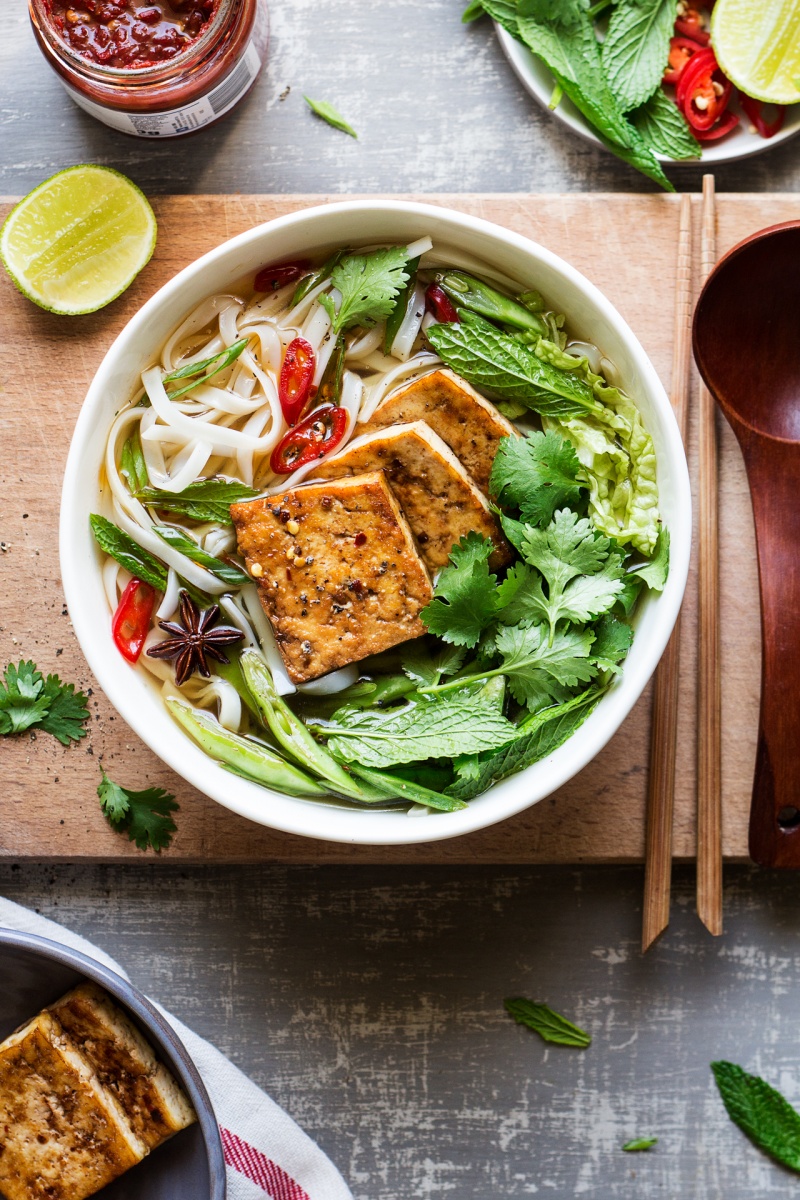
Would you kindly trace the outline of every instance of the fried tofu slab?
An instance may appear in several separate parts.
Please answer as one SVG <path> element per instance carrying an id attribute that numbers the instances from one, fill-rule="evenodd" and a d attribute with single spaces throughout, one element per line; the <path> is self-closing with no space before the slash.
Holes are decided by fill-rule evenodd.
<path id="1" fill-rule="evenodd" d="M 45 1011 L 0 1045 L 0 1194 L 10 1200 L 85 1200 L 143 1159 L 149 1148 L 135 1135 L 115 1098 L 102 1086 L 89 1063 L 52 1015 Z"/>
<path id="2" fill-rule="evenodd" d="M 485 497 L 447 445 L 422 420 L 362 435 L 349 444 L 342 453 L 324 462 L 308 478 L 338 479 L 374 469 L 382 469 L 407 519 L 425 563 L 431 574 L 446 566 L 452 546 L 472 530 L 492 539 L 495 548 L 491 566 L 498 567 L 508 560 L 509 548 Z"/>
<path id="3" fill-rule="evenodd" d="M 139 1031 L 103 989 L 86 981 L 68 993 L 49 1009 L 84 1056 L 102 1084 L 114 1095 L 136 1135 L 152 1150 L 180 1130 L 195 1122 L 196 1116 L 187 1098 L 167 1068 L 157 1060 L 153 1049 Z"/>
<path id="4" fill-rule="evenodd" d="M 433 596 L 430 577 L 414 543 L 412 532 L 381 470 L 339 480 L 302 485 L 280 494 L 230 506 L 238 543 L 249 573 L 258 582 L 260 598 L 292 682 L 304 683 L 426 633 L 419 613 Z"/>
<path id="5" fill-rule="evenodd" d="M 393 393 L 380 403 L 369 421 L 364 424 L 363 433 L 402 423 L 424 421 L 451 449 L 480 489 L 487 493 L 492 465 L 501 437 L 521 435 L 514 425 L 464 380 L 448 369 L 439 369 L 414 380 L 407 386 Z"/>

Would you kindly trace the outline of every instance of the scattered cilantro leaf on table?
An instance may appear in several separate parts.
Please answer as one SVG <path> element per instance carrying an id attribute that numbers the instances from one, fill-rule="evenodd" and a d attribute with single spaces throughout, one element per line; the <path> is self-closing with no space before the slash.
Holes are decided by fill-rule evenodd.
<path id="1" fill-rule="evenodd" d="M 102 811 L 115 831 L 126 833 L 141 851 L 151 848 L 157 852 L 169 847 L 177 827 L 170 814 L 180 809 L 174 797 L 162 788 L 154 787 L 139 791 L 129 790 L 111 780 L 101 766 L 102 780 L 97 789 Z"/>
<path id="2" fill-rule="evenodd" d="M 591 1043 L 591 1036 L 545 1004 L 534 1002 L 524 998 L 513 998 L 504 1000 L 504 1006 L 509 1014 L 517 1022 L 539 1034 L 546 1042 L 583 1049 L 587 1048 Z"/>
<path id="3" fill-rule="evenodd" d="M 408 254 L 404 246 L 391 246 L 362 255 L 347 255 L 334 267 L 330 277 L 332 286 L 340 292 L 341 298 L 337 311 L 332 297 L 326 292 L 319 294 L 319 301 L 331 317 L 334 335 L 356 326 L 371 328 L 378 322 L 387 319 L 392 311 L 398 294 L 408 282 Z"/>
<path id="4" fill-rule="evenodd" d="M 637 0 L 636 4 L 619 4 L 613 10 L 601 53 L 602 63 L 609 86 L 623 112 L 628 112 L 646 102 L 660 87 L 670 48 L 670 39 L 673 35 L 677 6 L 675 0 Z"/>
<path id="5" fill-rule="evenodd" d="M 37 728 L 50 733 L 65 745 L 86 736 L 84 725 L 89 717 L 87 697 L 72 684 L 64 684 L 57 675 L 49 675 L 45 680 L 33 661 L 22 661 L 16 666 L 9 664 L 4 670 L 4 683 L 0 682 L 0 735 L 6 736 L 21 733 L 28 729 Z"/>
<path id="6" fill-rule="evenodd" d="M 583 484 L 578 481 L 581 465 L 574 448 L 568 440 L 551 431 L 546 432 L 536 431 L 523 438 L 505 437 L 501 439 L 493 463 L 490 481 L 490 492 L 503 507 L 519 508 L 522 521 L 536 525 L 549 522 L 558 508 L 578 504 Z"/>
<path id="7" fill-rule="evenodd" d="M 645 1137 L 631 1140 L 622 1145 L 621 1149 L 626 1152 L 639 1152 L 648 1151 L 658 1143 L 658 1137 Z"/>
<path id="8" fill-rule="evenodd" d="M 345 133 L 357 140 L 359 135 L 353 128 L 331 104 L 326 101 L 316 101 L 305 95 L 303 96 L 313 113 L 328 123 L 332 127 Z"/>
<path id="9" fill-rule="evenodd" d="M 450 564 L 443 569 L 436 584 L 434 598 L 421 612 L 421 619 L 429 631 L 453 645 L 472 648 L 476 645 L 482 632 L 495 618 L 497 611 L 497 577 L 489 571 L 488 561 L 493 549 L 491 540 L 472 530 L 454 545 L 450 553 Z"/>
<path id="10" fill-rule="evenodd" d="M 779 1092 L 759 1077 L 749 1074 L 737 1065 L 726 1061 L 711 1062 L 711 1068 L 723 1102 L 730 1118 L 756 1146 L 784 1166 L 800 1174 L 800 1115 Z"/>

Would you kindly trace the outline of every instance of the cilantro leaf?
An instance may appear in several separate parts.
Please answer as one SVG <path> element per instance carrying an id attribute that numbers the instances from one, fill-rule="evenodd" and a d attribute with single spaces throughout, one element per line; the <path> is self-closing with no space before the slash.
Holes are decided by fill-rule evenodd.
<path id="1" fill-rule="evenodd" d="M 498 747 L 514 736 L 515 726 L 505 718 L 491 699 L 484 700 L 472 694 L 445 697 L 432 701 L 413 702 L 398 708 L 380 711 L 342 707 L 318 732 L 328 738 L 328 747 L 335 757 L 369 767 L 377 768 L 432 758 L 453 757 Z"/>
<path id="2" fill-rule="evenodd" d="M 437 654 L 431 655 L 424 645 L 412 645 L 407 650 L 402 662 L 402 668 L 405 674 L 419 686 L 432 686 L 438 684 L 442 677 L 454 674 L 460 669 L 466 656 L 466 649 L 458 646 L 446 646 Z"/>
<path id="3" fill-rule="evenodd" d="M 488 561 L 493 549 L 491 540 L 471 530 L 450 551 L 451 564 L 442 570 L 436 585 L 434 599 L 420 612 L 421 619 L 430 632 L 457 646 L 474 647 L 478 641 L 481 633 L 495 618 L 498 604 L 496 593 L 497 577 L 489 571 Z"/>
<path id="4" fill-rule="evenodd" d="M 540 1035 L 548 1043 L 584 1049 L 591 1044 L 591 1036 L 545 1004 L 533 1002 L 524 998 L 505 999 L 504 1007 L 517 1023 L 524 1025 Z"/>
<path id="5" fill-rule="evenodd" d="M 602 63 L 610 89 L 624 113 L 646 102 L 659 88 L 668 58 L 676 11 L 676 0 L 638 0 L 637 4 L 619 4 L 614 8 L 601 52 Z"/>
<path id="6" fill-rule="evenodd" d="M 490 490 L 499 504 L 520 509 L 522 520 L 535 525 L 549 522 L 557 508 L 576 504 L 580 498 L 581 483 L 577 481 L 581 465 L 574 448 L 568 440 L 551 431 L 545 433 L 536 431 L 523 438 L 509 436 L 501 439 L 493 464 L 490 481 Z"/>
<path id="7" fill-rule="evenodd" d="M 670 538 L 669 530 L 662 526 L 656 544 L 653 555 L 648 561 L 632 569 L 628 574 L 643 580 L 648 587 L 655 591 L 662 591 L 665 585 L 669 570 Z"/>
<path id="8" fill-rule="evenodd" d="M 43 730 L 50 733 L 65 746 L 88 735 L 84 723 L 90 718 L 86 695 L 81 691 L 76 691 L 75 686 L 71 684 L 63 684 L 56 675 L 49 675 L 44 685 L 43 696 L 48 702 L 48 711 L 38 724 Z"/>
<path id="9" fill-rule="evenodd" d="M 16 667 L 11 663 L 4 670 L 5 686 L 9 695 L 21 699 L 36 700 L 42 691 L 44 684 L 43 677 L 32 660 L 22 661 Z"/>
<path id="10" fill-rule="evenodd" d="M 346 133 L 357 140 L 359 135 L 353 128 L 328 101 L 316 101 L 304 94 L 304 98 L 314 114 L 321 118 L 334 128 Z"/>
<path id="11" fill-rule="evenodd" d="M 472 799 L 500 780 L 518 772 L 550 755 L 572 736 L 594 709 L 602 695 L 602 689 L 592 688 L 562 704 L 545 709 L 528 717 L 518 726 L 515 738 L 489 756 L 479 755 L 477 761 L 464 759 L 454 764 L 459 778 L 446 789 L 448 793 L 466 801 Z"/>
<path id="12" fill-rule="evenodd" d="M 356 326 L 370 328 L 391 315 L 397 295 L 408 282 L 407 264 L 408 256 L 404 246 L 393 246 L 374 251 L 365 255 L 347 255 L 335 266 L 331 275 L 331 284 L 342 294 L 337 312 L 332 298 L 323 292 L 318 298 L 332 319 L 334 334 Z"/>
<path id="13" fill-rule="evenodd" d="M 507 676 L 511 693 L 518 702 L 534 710 L 553 702 L 563 702 L 569 698 L 569 690 L 579 684 L 588 682 L 595 676 L 597 668 L 589 656 L 594 636 L 590 629 L 571 629 L 557 631 L 550 641 L 545 626 L 535 625 L 529 628 L 514 626 L 502 628 L 496 636 L 497 649 L 502 656 L 500 671 Z"/>
<path id="14" fill-rule="evenodd" d="M 779 1092 L 757 1076 L 751 1075 L 735 1064 L 724 1061 L 711 1062 L 711 1068 L 722 1099 L 729 1116 L 755 1145 L 790 1170 L 800 1173 L 800 1115 Z"/>
<path id="15" fill-rule="evenodd" d="M 4 736 L 21 733 L 30 728 L 38 725 L 47 714 L 48 702 L 46 698 L 34 699 L 27 697 L 14 696 L 3 690 L 0 694 L 0 734 Z"/>
<path id="16" fill-rule="evenodd" d="M 630 648 L 633 638 L 633 631 L 628 625 L 611 614 L 607 614 L 594 626 L 595 640 L 592 646 L 592 657 L 600 669 L 616 673 L 620 670 L 618 664 L 625 656 Z"/>
<path id="17" fill-rule="evenodd" d="M 155 787 L 139 791 L 130 790 L 112 781 L 101 766 L 102 779 L 97 791 L 103 813 L 116 831 L 127 833 L 129 839 L 142 851 L 151 848 L 157 852 L 168 847 L 177 828 L 170 814 L 180 809 L 174 797 L 163 789 Z"/>

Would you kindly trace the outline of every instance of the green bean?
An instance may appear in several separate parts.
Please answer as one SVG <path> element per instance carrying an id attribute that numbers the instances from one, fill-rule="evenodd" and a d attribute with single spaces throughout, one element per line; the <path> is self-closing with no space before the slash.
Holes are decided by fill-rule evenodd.
<path id="1" fill-rule="evenodd" d="M 467 807 L 466 803 L 453 797 L 433 791 L 414 782 L 363 766 L 353 765 L 351 769 L 356 776 L 379 790 L 383 790 L 386 798 L 402 799 L 423 805 L 436 810 L 450 812 L 459 810 Z"/>
<path id="2" fill-rule="evenodd" d="M 414 691 L 417 685 L 404 673 L 395 675 L 379 676 L 374 679 L 360 681 L 333 697 L 337 702 L 336 708 L 345 705 L 361 708 L 377 706 L 390 703 L 403 697 Z"/>
<path id="3" fill-rule="evenodd" d="M 244 679 L 263 720 L 279 744 L 303 766 L 325 779 L 337 792 L 361 801 L 383 798 L 383 792 L 375 795 L 365 791 L 339 763 L 318 744 L 304 724 L 292 711 L 277 693 L 270 673 L 258 652 L 250 649 L 243 651 L 240 660 Z"/>
<path id="4" fill-rule="evenodd" d="M 548 332 L 547 324 L 541 317 L 513 299 L 491 287 L 478 279 L 460 271 L 447 271 L 436 274 L 436 281 L 457 307 L 464 307 L 488 319 L 523 330 L 527 330 L 545 337 Z"/>
<path id="5" fill-rule="evenodd" d="M 344 248 L 338 250 L 319 268 L 300 280 L 292 298 L 292 306 L 297 305 L 315 287 L 320 283 L 329 278 L 341 259 L 348 252 Z"/>
<path id="6" fill-rule="evenodd" d="M 328 795 L 328 790 L 262 744 L 226 730 L 215 718 L 203 710 L 197 709 L 174 697 L 168 697 L 165 702 L 171 714 L 208 755 L 247 778 L 291 795 L 320 797 Z"/>
<path id="7" fill-rule="evenodd" d="M 346 345 L 344 335 L 340 333 L 337 338 L 333 351 L 323 372 L 313 403 L 313 407 L 318 407 L 324 404 L 338 405 L 341 397 L 344 363 L 346 355 Z"/>

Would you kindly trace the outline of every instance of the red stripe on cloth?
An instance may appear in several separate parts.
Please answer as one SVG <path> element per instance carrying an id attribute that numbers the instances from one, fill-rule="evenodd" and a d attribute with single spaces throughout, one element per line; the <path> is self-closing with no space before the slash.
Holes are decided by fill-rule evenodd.
<path id="1" fill-rule="evenodd" d="M 226 1164 L 258 1186 L 274 1200 L 311 1200 L 306 1191 L 298 1184 L 277 1164 L 260 1151 L 227 1129 L 220 1127 L 224 1156 Z"/>

